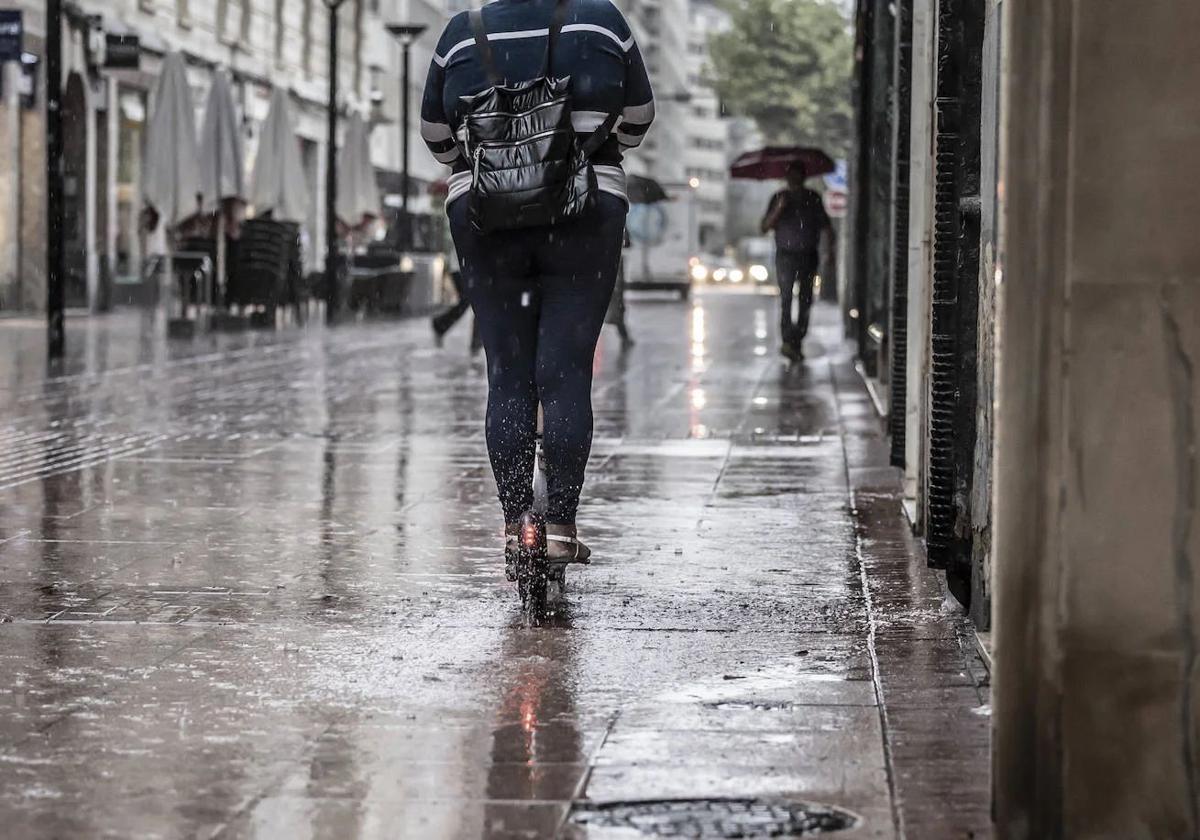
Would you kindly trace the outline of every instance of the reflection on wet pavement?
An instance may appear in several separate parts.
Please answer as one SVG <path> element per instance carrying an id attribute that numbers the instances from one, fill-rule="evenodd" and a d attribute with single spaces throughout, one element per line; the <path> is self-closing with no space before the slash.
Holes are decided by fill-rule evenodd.
<path id="1" fill-rule="evenodd" d="M 901 524 L 878 428 L 826 310 L 804 366 L 789 370 L 776 358 L 770 297 L 708 294 L 688 305 L 644 300 L 631 308 L 638 345 L 625 355 L 606 334 L 596 358 L 596 440 L 580 522 L 598 561 L 569 579 L 566 605 L 550 623 L 530 627 L 501 569 L 498 514 L 482 439 L 484 372 L 459 343 L 434 351 L 424 322 L 366 324 L 304 334 L 218 336 L 183 345 L 156 340 L 151 323 L 127 314 L 72 325 L 70 359 L 49 372 L 40 355 L 41 331 L 0 324 L 0 708 L 0 815 L 8 837 L 620 837 L 619 831 L 568 821 L 571 803 L 706 797 L 787 797 L 846 808 L 861 818 L 846 837 L 961 837 L 986 825 L 986 696 L 960 641 L 961 618 L 948 612 Z"/>

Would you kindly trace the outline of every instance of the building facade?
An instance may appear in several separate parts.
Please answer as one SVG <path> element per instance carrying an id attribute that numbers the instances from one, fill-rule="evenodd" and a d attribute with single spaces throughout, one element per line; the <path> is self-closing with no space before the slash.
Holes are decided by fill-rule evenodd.
<path id="1" fill-rule="evenodd" d="M 148 249 L 158 247 L 140 231 L 142 159 L 151 95 L 163 55 L 176 50 L 185 56 L 199 124 L 213 72 L 230 72 L 243 123 L 247 171 L 251 171 L 272 88 L 282 85 L 292 94 L 311 207 L 305 226 L 309 242 L 322 242 L 324 186 L 329 11 L 322 0 L 81 0 L 68 6 L 63 28 L 66 195 L 67 306 L 99 310 L 121 299 L 121 287 L 139 281 Z M 22 0 L 26 28 L 25 51 L 38 61 L 34 94 L 23 103 L 11 81 L 16 69 L 7 66 L 0 115 L 0 312 L 43 309 L 45 301 L 44 102 L 45 82 L 42 58 L 45 38 L 44 3 Z M 376 0 L 345 0 L 340 10 L 339 64 L 343 106 L 367 114 L 376 106 L 372 94 L 381 75 L 388 70 L 389 43 L 381 25 L 383 11 Z M 105 33 L 138 35 L 142 58 L 139 70 L 106 70 L 95 47 Z M 318 262 L 314 249 L 309 249 L 310 268 Z"/>

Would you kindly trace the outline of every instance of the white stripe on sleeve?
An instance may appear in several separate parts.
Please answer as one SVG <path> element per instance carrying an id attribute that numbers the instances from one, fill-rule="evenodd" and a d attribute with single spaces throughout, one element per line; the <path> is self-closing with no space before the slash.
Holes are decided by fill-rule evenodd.
<path id="1" fill-rule="evenodd" d="M 634 45 L 633 35 L 623 41 L 616 32 L 598 25 L 586 23 L 565 24 L 560 31 L 564 34 L 575 32 L 593 32 L 607 37 L 620 46 L 623 52 L 628 52 Z M 548 28 L 504 32 L 490 32 L 487 37 L 489 41 L 497 41 L 544 37 L 548 35 Z M 469 38 L 455 43 L 444 56 L 434 53 L 433 60 L 438 66 L 445 67 L 452 56 L 459 51 L 473 45 L 475 39 Z"/>
<path id="2" fill-rule="evenodd" d="M 421 124 L 421 135 L 424 140 L 430 143 L 437 143 L 452 139 L 452 132 L 450 127 L 447 123 L 433 122 L 422 119 Z"/>
<path id="3" fill-rule="evenodd" d="M 572 126 L 576 132 L 591 132 L 598 128 L 609 116 L 607 113 L 598 111 L 573 111 L 571 116 L 572 118 Z"/>
<path id="4" fill-rule="evenodd" d="M 627 106 L 623 109 L 622 116 L 622 121 L 630 123 L 647 125 L 653 122 L 655 115 L 655 102 L 653 100 L 641 105 Z"/>

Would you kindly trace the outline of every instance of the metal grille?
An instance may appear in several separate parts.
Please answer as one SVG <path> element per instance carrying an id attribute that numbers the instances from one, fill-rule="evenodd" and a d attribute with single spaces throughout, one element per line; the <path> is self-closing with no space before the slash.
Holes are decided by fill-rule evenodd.
<path id="1" fill-rule="evenodd" d="M 934 216 L 931 333 L 930 439 L 929 451 L 927 548 L 930 565 L 943 569 L 948 562 L 953 535 L 954 441 L 954 422 L 956 414 L 956 266 L 958 231 L 956 172 L 958 143 L 957 54 L 962 47 L 955 18 L 957 1 L 939 3 L 937 42 L 937 61 Z"/>
<path id="2" fill-rule="evenodd" d="M 973 467 L 979 250 L 979 208 L 981 64 L 984 0 L 942 0 L 938 9 L 934 222 L 931 345 L 930 432 L 927 547 L 930 565 L 950 570 L 970 569 L 970 529 L 957 526 L 971 514 L 967 508 Z"/>

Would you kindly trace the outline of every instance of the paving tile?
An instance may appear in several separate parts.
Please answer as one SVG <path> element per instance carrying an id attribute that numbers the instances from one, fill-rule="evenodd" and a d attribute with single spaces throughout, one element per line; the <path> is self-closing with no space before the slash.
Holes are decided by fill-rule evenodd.
<path id="1" fill-rule="evenodd" d="M 564 822 L 573 801 L 696 796 L 791 797 L 848 808 L 863 819 L 846 837 L 894 838 L 894 816 L 905 816 L 912 837 L 960 836 L 986 813 L 986 687 L 962 650 L 963 616 L 945 607 L 943 591 L 901 523 L 896 481 L 831 308 L 818 308 L 810 361 L 795 367 L 755 352 L 754 322 L 774 323 L 770 296 L 701 294 L 691 305 L 639 303 L 630 308 L 638 345 L 623 356 L 613 335 L 602 338 L 595 364 L 596 440 L 579 518 L 597 561 L 571 573 L 565 601 L 549 622 L 530 623 L 502 574 L 497 507 L 482 434 L 487 375 L 458 335 L 437 352 L 423 322 L 375 323 L 168 343 L 135 317 L 117 314 L 68 337 L 72 353 L 50 380 L 34 346 L 0 324 L 0 674 L 0 818 L 7 834 L 23 837 L 614 837 L 613 831 Z M 689 333 L 696 309 L 706 313 L 705 356 L 693 364 Z"/>

